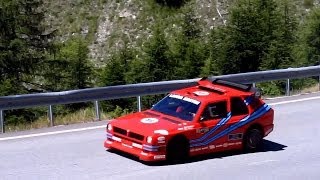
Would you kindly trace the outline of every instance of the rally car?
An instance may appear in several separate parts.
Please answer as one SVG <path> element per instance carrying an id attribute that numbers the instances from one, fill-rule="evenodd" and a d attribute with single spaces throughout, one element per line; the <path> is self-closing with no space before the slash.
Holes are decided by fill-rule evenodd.
<path id="1" fill-rule="evenodd" d="M 123 116 L 113 120 L 108 123 L 106 129 L 106 139 L 104 143 L 105 148 L 110 149 L 116 149 L 136 156 L 143 161 L 180 160 L 193 156 L 209 153 L 229 150 L 242 149 L 253 151 L 260 147 L 263 138 L 273 131 L 274 126 L 273 122 L 274 116 L 274 112 L 272 108 L 263 102 L 260 96 L 260 92 L 252 86 L 240 84 L 219 79 L 202 78 L 198 81 L 198 85 L 174 91 L 170 93 L 148 110 Z"/>

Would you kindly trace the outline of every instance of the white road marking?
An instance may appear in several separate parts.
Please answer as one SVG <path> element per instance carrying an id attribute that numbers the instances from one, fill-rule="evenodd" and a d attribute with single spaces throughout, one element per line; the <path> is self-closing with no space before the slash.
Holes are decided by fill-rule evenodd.
<path id="1" fill-rule="evenodd" d="M 34 137 L 36 137 L 50 135 L 60 134 L 73 132 L 77 132 L 96 129 L 103 128 L 107 127 L 105 126 L 107 125 L 103 125 L 101 126 L 96 126 L 84 128 L 74 129 L 58 131 L 42 133 L 34 134 L 24 135 L 8 137 L 0 138 L 0 141 L 10 140 L 19 139 Z"/>
<path id="2" fill-rule="evenodd" d="M 298 94 L 287 96 L 282 96 L 274 97 L 266 98 L 263 100 L 272 100 L 283 99 L 289 97 L 295 97 L 304 95 L 308 95 L 313 94 L 320 93 L 320 91 L 316 91 L 318 92 L 310 92 L 306 93 Z"/>
<path id="3" fill-rule="evenodd" d="M 266 161 L 262 161 L 250 163 L 248 164 L 249 166 L 254 165 L 260 165 L 272 162 L 276 162 L 280 160 L 264 160 Z"/>
<path id="4" fill-rule="evenodd" d="M 276 105 L 286 104 L 298 102 L 311 100 L 320 99 L 320 96 L 318 96 L 314 97 L 306 98 L 294 100 L 285 101 L 273 103 L 270 103 L 268 104 L 273 106 Z"/>
<path id="5" fill-rule="evenodd" d="M 77 132 L 90 130 L 94 129 L 105 128 L 106 126 L 107 125 L 103 125 L 101 126 L 96 126 L 84 128 L 74 129 L 58 131 L 42 133 L 34 134 L 24 135 L 8 137 L 0 138 L 0 141 L 12 140 L 17 139 L 21 139 L 25 138 L 36 137 L 50 135 L 60 134 L 73 132 Z M 298 102 L 311 100 L 320 99 L 320 96 L 316 96 L 316 97 L 305 98 L 301 99 L 285 101 L 274 103 L 267 103 L 272 106 L 273 106 L 277 105 L 293 103 Z"/>

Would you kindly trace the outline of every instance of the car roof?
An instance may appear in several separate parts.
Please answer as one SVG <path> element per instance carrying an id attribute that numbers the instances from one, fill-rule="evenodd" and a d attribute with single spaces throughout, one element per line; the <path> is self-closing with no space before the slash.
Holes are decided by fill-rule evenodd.
<path id="1" fill-rule="evenodd" d="M 224 82 L 219 82 L 215 80 L 207 79 L 206 78 L 199 81 L 198 80 L 198 84 L 199 85 L 186 88 L 173 91 L 171 94 L 175 94 L 191 98 L 197 100 L 201 102 L 208 102 L 214 101 L 225 100 L 229 97 L 238 96 L 252 95 L 253 93 L 254 92 L 250 91 L 251 86 L 241 85 L 243 84 L 238 84 L 230 82 L 226 82 L 226 84 L 224 84 L 225 80 Z"/>

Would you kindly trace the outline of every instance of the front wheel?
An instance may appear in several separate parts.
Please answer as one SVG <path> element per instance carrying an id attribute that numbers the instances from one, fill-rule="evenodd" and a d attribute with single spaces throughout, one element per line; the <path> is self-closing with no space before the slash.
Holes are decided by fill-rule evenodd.
<path id="1" fill-rule="evenodd" d="M 183 161 L 187 159 L 189 155 L 189 144 L 187 139 L 183 137 L 179 136 L 175 137 L 169 141 L 167 148 L 167 160 L 177 162 Z"/>
<path id="2" fill-rule="evenodd" d="M 262 131 L 258 128 L 250 128 L 245 134 L 243 143 L 244 145 L 244 150 L 247 151 L 251 152 L 256 151 L 260 148 L 261 148 L 263 137 Z"/>

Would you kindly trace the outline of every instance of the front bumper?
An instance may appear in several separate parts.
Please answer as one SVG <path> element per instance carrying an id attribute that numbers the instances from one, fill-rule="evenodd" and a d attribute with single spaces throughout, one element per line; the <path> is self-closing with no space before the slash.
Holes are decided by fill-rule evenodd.
<path id="1" fill-rule="evenodd" d="M 139 158 L 140 160 L 145 161 L 161 161 L 166 159 L 166 157 L 165 146 L 154 146 L 145 144 L 141 144 L 135 143 L 130 141 L 113 135 L 109 133 L 107 133 L 107 138 L 104 142 L 104 147 L 108 149 L 115 149 L 135 156 Z"/>

